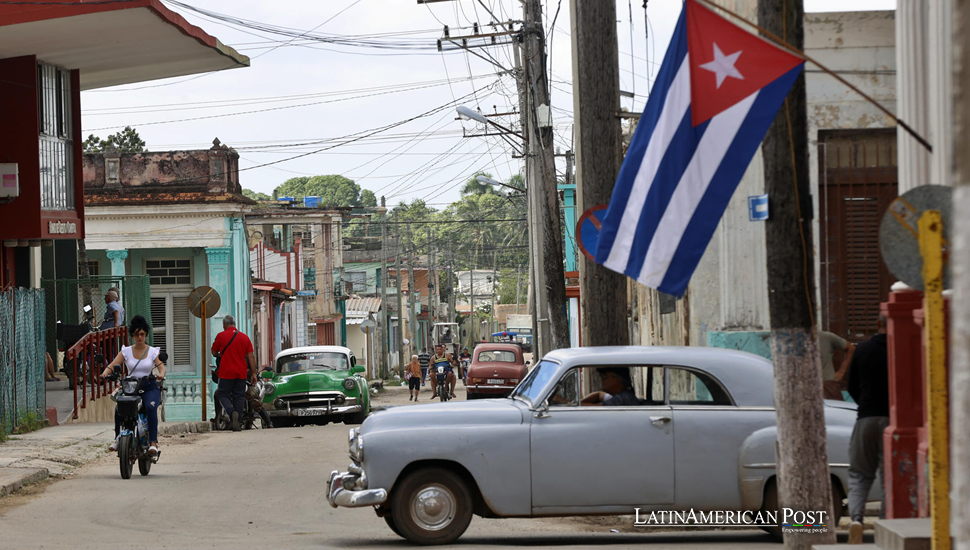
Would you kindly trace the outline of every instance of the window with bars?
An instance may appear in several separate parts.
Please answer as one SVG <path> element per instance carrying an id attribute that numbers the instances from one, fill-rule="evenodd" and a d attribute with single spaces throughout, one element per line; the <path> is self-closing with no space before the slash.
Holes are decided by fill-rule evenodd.
<path id="1" fill-rule="evenodd" d="M 69 210 L 75 208 L 74 190 L 72 123 L 72 100 L 70 71 L 45 63 L 37 63 L 38 87 L 39 158 L 41 185 L 41 204 L 43 209 L 52 210 Z"/>
<path id="2" fill-rule="evenodd" d="M 151 320 L 155 346 L 167 352 L 170 358 L 166 366 L 170 373 L 194 373 L 195 369 L 192 364 L 193 350 L 192 334 L 193 330 L 192 318 L 187 307 L 188 293 L 166 293 L 158 294 L 153 292 L 151 299 Z"/>
<path id="3" fill-rule="evenodd" d="M 146 273 L 152 286 L 165 286 L 188 285 L 192 285 L 191 266 L 191 259 L 153 259 L 145 261 Z"/>
<path id="4" fill-rule="evenodd" d="M 89 276 L 93 277 L 101 275 L 100 268 L 100 262 L 97 260 L 91 260 L 87 262 Z M 81 271 L 82 263 L 79 261 L 79 274 Z"/>

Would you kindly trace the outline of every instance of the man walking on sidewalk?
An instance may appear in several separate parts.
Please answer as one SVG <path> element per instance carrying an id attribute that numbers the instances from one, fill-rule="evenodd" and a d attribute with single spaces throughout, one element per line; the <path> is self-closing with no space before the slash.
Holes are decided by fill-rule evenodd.
<path id="1" fill-rule="evenodd" d="M 422 348 L 421 352 L 418 356 L 418 359 L 421 371 L 421 385 L 424 386 L 426 382 L 430 360 L 430 356 L 427 351 L 427 348 Z"/>
<path id="2" fill-rule="evenodd" d="M 852 356 L 849 371 L 848 392 L 858 405 L 857 419 L 850 440 L 849 492 L 848 496 L 849 510 L 852 522 L 849 532 L 849 544 L 862 544 L 864 512 L 870 489 L 878 474 L 880 486 L 882 482 L 882 467 L 883 433 L 889 422 L 888 364 L 886 326 L 886 318 L 880 315 L 878 321 L 878 334 L 858 345 Z"/>
<path id="3" fill-rule="evenodd" d="M 254 349 L 250 339 L 244 334 L 237 330 L 234 319 L 230 314 L 223 318 L 224 330 L 215 337 L 212 346 L 212 354 L 219 357 L 217 396 L 225 412 L 230 416 L 233 431 L 241 431 L 239 418 L 244 409 L 247 379 L 256 382 L 256 361 L 254 355 Z"/>

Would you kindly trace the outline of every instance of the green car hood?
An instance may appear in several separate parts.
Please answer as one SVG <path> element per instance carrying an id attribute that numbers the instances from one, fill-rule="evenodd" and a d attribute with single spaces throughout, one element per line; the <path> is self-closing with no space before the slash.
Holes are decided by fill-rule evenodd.
<path id="1" fill-rule="evenodd" d="M 314 370 L 316 371 L 276 374 L 272 381 L 277 386 L 272 398 L 288 394 L 315 391 L 330 391 L 335 390 L 344 392 L 348 395 L 353 396 L 357 394 L 357 389 L 350 391 L 344 390 L 343 381 L 353 375 L 349 370 Z M 267 396 L 267 402 L 271 396 Z"/>

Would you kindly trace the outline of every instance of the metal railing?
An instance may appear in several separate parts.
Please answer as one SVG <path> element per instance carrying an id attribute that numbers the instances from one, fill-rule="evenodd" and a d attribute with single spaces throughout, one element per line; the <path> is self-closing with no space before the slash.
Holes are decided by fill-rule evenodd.
<path id="1" fill-rule="evenodd" d="M 46 407 L 45 366 L 45 294 L 43 290 L 31 289 L 14 289 L 0 292 L 0 429 L 8 433 L 15 429 L 25 414 L 32 413 L 44 416 Z"/>
<path id="2" fill-rule="evenodd" d="M 108 381 L 100 379 L 100 372 L 121 350 L 122 346 L 128 345 L 128 332 L 126 327 L 118 327 L 105 330 L 92 332 L 87 334 L 65 352 L 64 361 L 73 374 L 74 383 L 74 406 L 73 419 L 78 419 L 78 409 L 85 409 L 88 403 L 109 395 L 118 386 L 116 381 Z"/>

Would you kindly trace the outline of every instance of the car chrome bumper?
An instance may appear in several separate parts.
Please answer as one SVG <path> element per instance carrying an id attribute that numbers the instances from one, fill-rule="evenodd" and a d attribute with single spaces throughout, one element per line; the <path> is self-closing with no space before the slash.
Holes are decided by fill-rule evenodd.
<path id="1" fill-rule="evenodd" d="M 478 384 L 466 386 L 468 388 L 476 391 L 493 389 L 496 390 L 506 390 L 510 391 L 516 388 L 516 385 L 483 385 Z"/>
<path id="2" fill-rule="evenodd" d="M 385 503 L 388 498 L 387 491 L 383 489 L 368 489 L 366 476 L 361 468 L 355 465 L 351 465 L 348 472 L 340 472 L 333 470 L 328 481 L 328 501 L 332 507 L 356 507 L 375 506 Z"/>
<path id="3" fill-rule="evenodd" d="M 334 406 L 322 407 L 300 408 L 277 409 L 268 411 L 271 417 L 309 417 L 324 416 L 338 414 L 351 414 L 361 412 L 362 408 L 360 405 L 349 405 L 345 406 Z"/>

